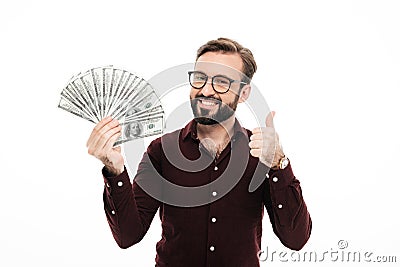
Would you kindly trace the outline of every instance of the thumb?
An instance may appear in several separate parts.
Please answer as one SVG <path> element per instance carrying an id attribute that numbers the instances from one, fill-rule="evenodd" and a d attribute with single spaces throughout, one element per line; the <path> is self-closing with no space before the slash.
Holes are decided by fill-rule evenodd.
<path id="1" fill-rule="evenodd" d="M 265 122 L 266 126 L 269 127 L 274 127 L 273 123 L 273 119 L 275 115 L 275 111 L 271 111 L 267 116 Z"/>

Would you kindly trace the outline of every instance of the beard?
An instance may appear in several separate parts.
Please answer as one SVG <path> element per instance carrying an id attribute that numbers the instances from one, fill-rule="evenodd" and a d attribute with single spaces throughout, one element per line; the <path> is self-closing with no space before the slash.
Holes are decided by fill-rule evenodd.
<path id="1" fill-rule="evenodd" d="M 235 99 L 230 103 L 224 103 L 220 100 L 216 98 L 212 97 L 206 97 L 202 95 L 196 95 L 191 101 L 191 106 L 195 121 L 200 124 L 207 125 L 212 125 L 220 123 L 226 120 L 232 116 L 235 112 L 238 104 L 239 96 L 235 94 Z M 199 103 L 203 100 L 207 100 L 217 103 L 213 109 L 206 109 L 199 106 Z"/>

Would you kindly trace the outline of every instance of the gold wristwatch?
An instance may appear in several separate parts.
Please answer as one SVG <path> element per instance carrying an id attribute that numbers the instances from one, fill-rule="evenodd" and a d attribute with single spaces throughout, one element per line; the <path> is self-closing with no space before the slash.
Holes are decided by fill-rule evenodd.
<path id="1" fill-rule="evenodd" d="M 277 170 L 281 170 L 285 169 L 288 165 L 289 163 L 289 159 L 284 155 L 279 161 L 279 163 L 272 169 Z"/>
<path id="2" fill-rule="evenodd" d="M 279 164 L 279 168 L 282 170 L 286 168 L 289 164 L 289 159 L 285 156 L 280 160 Z"/>

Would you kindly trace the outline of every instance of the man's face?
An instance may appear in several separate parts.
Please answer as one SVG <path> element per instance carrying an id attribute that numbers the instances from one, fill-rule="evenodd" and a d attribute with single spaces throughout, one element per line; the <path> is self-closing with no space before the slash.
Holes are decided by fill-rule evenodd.
<path id="1" fill-rule="evenodd" d="M 192 88 L 190 94 L 191 106 L 195 119 L 198 123 L 208 125 L 220 123 L 231 117 L 235 111 L 240 98 L 239 92 L 240 90 L 240 83 L 232 83 L 229 91 L 225 93 L 217 93 L 213 88 L 211 82 L 213 76 L 218 75 L 222 75 L 234 80 L 241 81 L 242 77 L 241 72 L 243 65 L 242 60 L 238 54 L 225 54 L 218 52 L 207 52 L 198 58 L 195 68 L 195 71 L 200 71 L 206 74 L 209 78 L 206 84 L 203 88 L 199 89 Z"/>

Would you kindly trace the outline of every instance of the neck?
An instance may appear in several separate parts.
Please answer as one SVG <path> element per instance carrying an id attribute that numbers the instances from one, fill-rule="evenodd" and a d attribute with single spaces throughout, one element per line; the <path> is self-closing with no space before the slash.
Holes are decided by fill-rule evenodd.
<path id="1" fill-rule="evenodd" d="M 219 141 L 225 140 L 228 138 L 232 137 L 233 133 L 233 129 L 235 122 L 235 117 L 233 114 L 231 117 L 224 121 L 220 123 L 209 125 L 197 124 L 197 132 L 198 136 L 200 139 L 209 138 L 218 142 Z"/>

